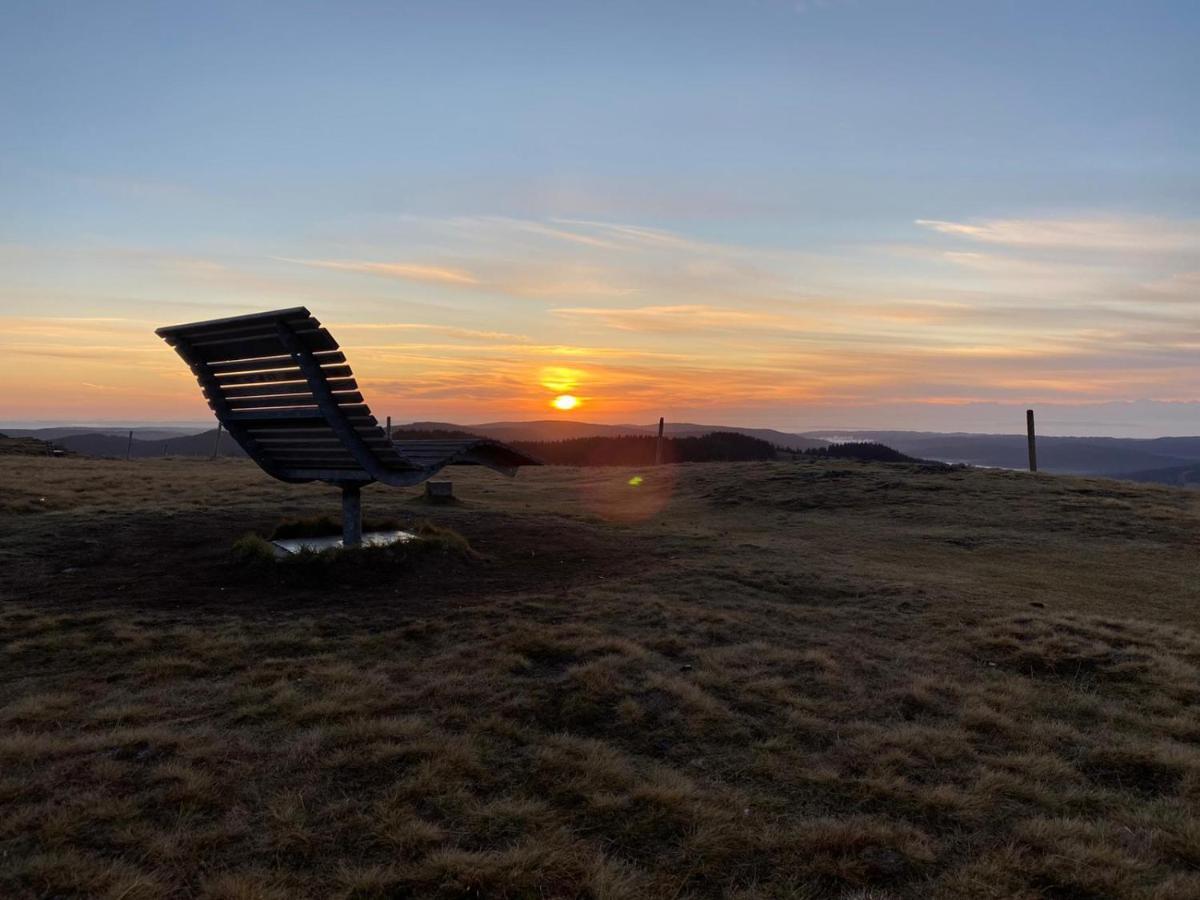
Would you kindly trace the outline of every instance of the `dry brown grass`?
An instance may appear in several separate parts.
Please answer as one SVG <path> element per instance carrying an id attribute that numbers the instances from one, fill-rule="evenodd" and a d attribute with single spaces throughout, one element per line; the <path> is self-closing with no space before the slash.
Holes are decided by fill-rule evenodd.
<path id="1" fill-rule="evenodd" d="M 370 489 L 367 513 L 407 521 L 426 518 L 467 536 L 478 558 L 435 556 L 343 584 L 306 585 L 251 578 L 229 550 L 237 534 L 337 509 L 332 489 L 275 485 L 246 463 L 157 460 L 132 463 L 14 457 L 0 461 L 0 895 L 16 897 L 515 897 L 1180 898 L 1200 896 L 1200 566 L 1196 557 L 1200 496 L 1100 481 L 824 462 L 666 467 L 629 486 L 630 471 L 533 470 L 512 484 L 479 472 L 454 473 L 464 504 L 432 511 L 404 492 Z"/>

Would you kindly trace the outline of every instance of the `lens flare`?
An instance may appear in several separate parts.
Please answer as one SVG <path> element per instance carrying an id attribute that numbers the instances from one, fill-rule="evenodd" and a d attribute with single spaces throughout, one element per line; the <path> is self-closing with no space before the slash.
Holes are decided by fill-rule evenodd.
<path id="1" fill-rule="evenodd" d="M 679 466 L 667 465 L 635 473 L 603 466 L 588 469 L 589 477 L 576 483 L 575 488 L 582 506 L 605 521 L 631 523 L 652 520 L 672 501 Z"/>
<path id="2" fill-rule="evenodd" d="M 552 400 L 551 405 L 556 409 L 564 411 L 568 411 L 576 408 L 579 404 L 579 400 L 575 396 L 568 394 L 563 394 L 556 397 Z"/>

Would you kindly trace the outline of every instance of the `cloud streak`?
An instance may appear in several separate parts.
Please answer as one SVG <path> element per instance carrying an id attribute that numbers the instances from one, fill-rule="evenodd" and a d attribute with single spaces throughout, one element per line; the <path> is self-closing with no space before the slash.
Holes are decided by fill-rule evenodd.
<path id="1" fill-rule="evenodd" d="M 995 219 L 972 222 L 959 222 L 930 219 L 916 219 L 915 224 L 943 235 L 984 243 L 1032 249 L 1135 253 L 1167 253 L 1200 252 L 1200 222 L 1151 217 L 1092 216 L 1075 218 L 1041 219 Z"/>
<path id="2" fill-rule="evenodd" d="M 733 332 L 750 329 L 793 329 L 799 327 L 798 323 L 782 315 L 692 304 L 678 305 L 629 308 L 581 307 L 551 309 L 553 314 L 561 317 L 598 323 L 617 330 L 636 333 L 672 333 L 712 331 Z"/>
<path id="3" fill-rule="evenodd" d="M 429 282 L 470 286 L 479 284 L 479 280 L 467 272 L 453 268 L 412 263 L 392 262 L 378 262 L 349 260 L 299 259 L 276 257 L 281 261 L 313 268 L 367 274 L 380 277 L 421 282 Z"/>

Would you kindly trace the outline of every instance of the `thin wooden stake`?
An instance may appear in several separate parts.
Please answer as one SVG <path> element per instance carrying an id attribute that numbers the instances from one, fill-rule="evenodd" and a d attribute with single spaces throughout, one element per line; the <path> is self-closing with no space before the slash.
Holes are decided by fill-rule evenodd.
<path id="1" fill-rule="evenodd" d="M 662 465 L 663 447 L 664 417 L 659 418 L 655 455 L 655 466 Z"/>
<path id="2" fill-rule="evenodd" d="M 219 422 L 214 442 L 211 458 L 215 460 L 218 455 L 223 429 L 223 424 Z"/>
<path id="3" fill-rule="evenodd" d="M 392 419 L 390 415 L 386 419 L 387 436 L 390 441 L 392 438 Z"/>
<path id="4" fill-rule="evenodd" d="M 133 439 L 133 432 L 131 429 L 128 434 L 127 452 L 126 459 L 127 461 L 131 459 L 131 455 Z"/>
<path id="5" fill-rule="evenodd" d="M 1027 412 L 1027 431 L 1029 466 L 1029 470 L 1036 473 L 1038 471 L 1034 411 L 1030 408 Z"/>

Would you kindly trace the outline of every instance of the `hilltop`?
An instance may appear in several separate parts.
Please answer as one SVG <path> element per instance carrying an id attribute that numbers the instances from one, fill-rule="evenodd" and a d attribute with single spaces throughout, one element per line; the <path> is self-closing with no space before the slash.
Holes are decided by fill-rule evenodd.
<path id="1" fill-rule="evenodd" d="M 1098 475 L 1138 481 L 1177 484 L 1193 483 L 1196 479 L 1180 478 L 1180 470 L 1200 464 L 1200 437 L 1127 438 L 1042 436 L 1037 439 L 1039 468 L 1043 471 L 1064 474 Z M 1023 469 L 1028 465 L 1027 437 L 1023 434 L 954 434 L 894 431 L 835 431 L 826 435 L 838 440 L 878 441 L 909 455 L 952 463 L 962 463 L 977 466 Z"/>
<path id="2" fill-rule="evenodd" d="M 371 487 L 363 494 L 367 518 L 429 519 L 469 541 L 471 553 L 441 550 L 389 567 L 371 557 L 334 569 L 264 570 L 234 558 L 231 543 L 248 529 L 266 535 L 283 519 L 337 512 L 334 489 L 274 483 L 244 460 L 106 460 L 8 457 L 0 467 L 0 893 L 14 898 L 64 895 L 250 897 L 808 897 L 883 898 L 1043 897 L 1182 898 L 1200 894 L 1197 806 L 1200 801 L 1200 630 L 1195 551 L 1200 495 L 1163 488 L 1011 472 L 835 460 L 524 471 L 514 482 L 477 470 L 453 471 L 460 506 L 425 507 L 416 491 Z"/>
<path id="3" fill-rule="evenodd" d="M 49 442 L 30 437 L 16 437 L 0 433 L 0 456 L 49 456 L 54 450 Z"/>
<path id="4" fill-rule="evenodd" d="M 468 425 L 434 422 L 418 422 L 394 426 L 403 429 L 457 430 L 505 441 L 536 442 L 557 441 L 581 438 L 657 434 L 657 424 L 641 425 L 627 424 L 609 425 L 556 419 L 515 422 L 493 422 Z M 675 437 L 700 436 L 717 432 L 734 433 L 762 440 L 784 449 L 797 450 L 826 446 L 829 442 L 818 438 L 766 428 L 751 428 L 727 425 L 710 425 L 666 422 L 664 428 L 664 434 Z"/>

